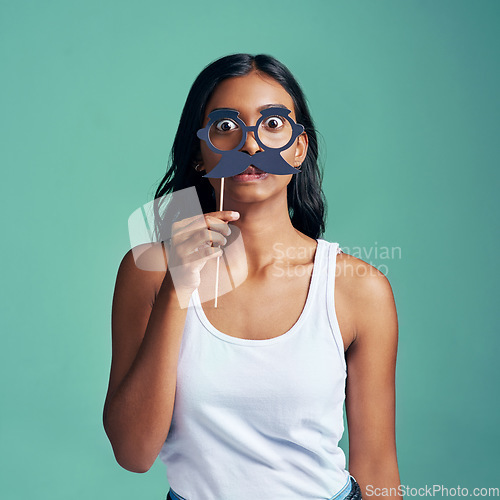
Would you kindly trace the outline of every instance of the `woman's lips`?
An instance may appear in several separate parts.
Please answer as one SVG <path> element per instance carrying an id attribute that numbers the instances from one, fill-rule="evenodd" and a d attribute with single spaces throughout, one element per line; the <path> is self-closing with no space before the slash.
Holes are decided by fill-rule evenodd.
<path id="1" fill-rule="evenodd" d="M 244 182 L 265 179 L 269 174 L 251 165 L 243 172 L 235 176 L 232 176 L 231 179 L 237 182 Z"/>

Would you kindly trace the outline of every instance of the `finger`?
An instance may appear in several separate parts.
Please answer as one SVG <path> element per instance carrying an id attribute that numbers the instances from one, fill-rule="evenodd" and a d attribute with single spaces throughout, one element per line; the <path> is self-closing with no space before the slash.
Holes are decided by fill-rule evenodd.
<path id="1" fill-rule="evenodd" d="M 200 246 L 204 245 L 208 246 L 219 245 L 224 245 L 227 243 L 227 239 L 223 235 L 216 231 L 207 229 L 203 229 L 205 230 L 200 230 L 195 233 L 190 240 L 196 246 Z"/>
<path id="2" fill-rule="evenodd" d="M 216 211 L 214 212 L 210 212 L 205 214 L 205 217 L 214 217 L 222 220 L 228 222 L 234 221 L 239 219 L 239 212 L 233 211 Z"/>
<path id="3" fill-rule="evenodd" d="M 196 262 L 201 263 L 215 257 L 222 256 L 223 252 L 222 248 L 216 247 L 201 247 L 193 253 L 185 257 L 184 265 L 191 264 Z"/>
<path id="4" fill-rule="evenodd" d="M 232 211 L 219 211 L 217 212 L 212 212 L 198 216 L 188 218 L 175 222 L 172 226 L 172 235 L 188 230 L 198 229 L 206 226 L 214 228 L 224 233 L 227 233 L 227 223 L 239 219 L 239 213 Z"/>
<path id="5" fill-rule="evenodd" d="M 198 215 L 191 217 L 183 219 L 174 223 L 173 226 L 178 230 L 187 229 L 188 227 L 192 228 L 193 226 L 198 227 L 202 224 L 206 224 L 207 220 L 212 220 L 212 222 L 229 222 L 234 221 L 239 219 L 240 215 L 238 212 L 232 211 L 217 211 L 215 212 L 209 212 L 205 214 Z"/>
<path id="6" fill-rule="evenodd" d="M 210 228 L 216 229 L 227 236 L 231 233 L 231 230 L 228 223 L 233 222 L 239 219 L 240 215 L 238 212 L 230 211 L 220 211 L 218 212 L 213 212 L 205 215 L 205 217 Z"/>
<path id="7" fill-rule="evenodd" d="M 176 234 L 185 230 L 190 230 L 202 228 L 206 226 L 206 223 L 204 214 L 200 214 L 195 216 L 183 219 L 179 221 L 174 222 L 171 229 L 172 235 Z"/>
<path id="8" fill-rule="evenodd" d="M 182 233 L 171 239 L 171 246 L 176 248 L 176 253 L 179 255 L 188 255 L 194 252 L 201 247 L 210 247 L 214 245 L 218 245 L 222 246 L 226 244 L 227 240 L 223 235 L 216 231 L 210 230 L 205 228 L 205 229 L 198 230 L 188 233 Z"/>
<path id="9" fill-rule="evenodd" d="M 170 246 L 175 246 L 179 248 L 185 241 L 193 240 L 194 243 L 199 242 L 201 243 L 204 237 L 207 237 L 206 230 L 207 232 L 207 227 L 204 223 L 201 227 L 195 227 L 189 226 L 179 231 L 172 235 L 170 239 Z"/>
<path id="10" fill-rule="evenodd" d="M 210 258 L 219 256 L 223 254 L 223 249 L 218 247 L 204 247 L 200 249 L 197 252 L 200 259 L 206 258 Z"/>
<path id="11" fill-rule="evenodd" d="M 231 234 L 231 228 L 230 228 L 228 223 L 217 218 L 213 216 L 206 216 L 206 220 L 207 226 L 209 229 L 217 231 L 221 234 L 228 236 Z"/>

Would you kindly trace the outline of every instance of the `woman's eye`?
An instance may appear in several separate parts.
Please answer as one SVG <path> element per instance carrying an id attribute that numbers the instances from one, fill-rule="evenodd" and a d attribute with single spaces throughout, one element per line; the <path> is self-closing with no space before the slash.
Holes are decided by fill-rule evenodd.
<path id="1" fill-rule="evenodd" d="M 238 125 L 233 121 L 229 119 L 223 119 L 216 123 L 216 127 L 218 131 L 225 132 L 226 132 L 237 129 Z"/>
<path id="2" fill-rule="evenodd" d="M 264 124 L 267 128 L 272 129 L 277 129 L 281 128 L 284 124 L 284 121 L 282 117 L 278 116 L 269 116 L 264 122 Z"/>

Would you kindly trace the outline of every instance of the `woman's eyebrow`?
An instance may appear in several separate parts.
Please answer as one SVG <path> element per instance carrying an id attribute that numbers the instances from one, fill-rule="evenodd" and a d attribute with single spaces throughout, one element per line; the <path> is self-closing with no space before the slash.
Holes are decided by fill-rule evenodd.
<path id="1" fill-rule="evenodd" d="M 268 104 L 261 106 L 258 108 L 257 109 L 259 112 L 263 110 L 264 109 L 275 107 L 286 109 L 289 109 L 285 106 L 286 105 L 274 103 L 276 104 Z"/>
<path id="2" fill-rule="evenodd" d="M 267 104 L 263 105 L 256 109 L 260 112 L 265 109 L 276 107 L 284 109 L 288 109 L 288 107 L 282 104 L 278 104 L 274 103 L 276 104 Z M 210 111 L 211 112 L 223 110 L 235 111 L 233 112 L 239 113 L 240 111 L 236 109 L 223 107 L 225 108 L 215 108 Z"/>
<path id="3" fill-rule="evenodd" d="M 231 108 L 224 107 L 222 108 L 215 108 L 211 110 L 210 109 L 210 113 L 217 111 L 231 111 L 237 113 L 239 113 L 239 111 L 235 109 Z"/>

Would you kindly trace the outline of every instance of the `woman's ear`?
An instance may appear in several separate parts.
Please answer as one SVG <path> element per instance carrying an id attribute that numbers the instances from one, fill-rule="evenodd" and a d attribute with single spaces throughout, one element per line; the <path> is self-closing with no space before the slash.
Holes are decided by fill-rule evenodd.
<path id="1" fill-rule="evenodd" d="M 203 160 L 200 158 L 199 160 L 197 156 L 196 159 L 191 162 L 192 166 L 197 172 L 201 173 L 204 171 L 203 164 Z"/>
<path id="2" fill-rule="evenodd" d="M 191 163 L 193 167 L 194 168 L 199 172 L 206 172 L 205 167 L 204 169 L 203 147 L 206 146 L 203 141 L 198 141 L 202 144 L 199 144 L 193 152 L 191 157 L 192 159 Z M 206 148 L 209 152 L 208 148 Z"/>
<path id="3" fill-rule="evenodd" d="M 295 168 L 299 168 L 305 160 L 307 154 L 308 146 L 308 137 L 305 131 L 297 137 L 297 143 L 295 151 Z"/>

